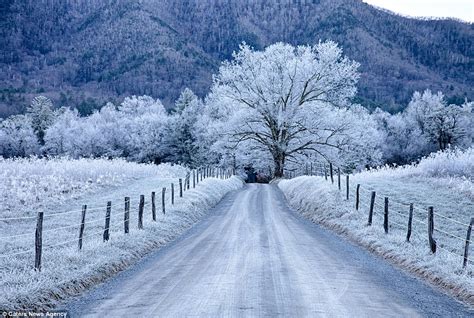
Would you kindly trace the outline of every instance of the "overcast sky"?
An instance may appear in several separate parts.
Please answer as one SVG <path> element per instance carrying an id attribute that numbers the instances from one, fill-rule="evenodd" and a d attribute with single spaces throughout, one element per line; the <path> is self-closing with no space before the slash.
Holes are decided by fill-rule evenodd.
<path id="1" fill-rule="evenodd" d="M 405 15 L 420 17 L 455 17 L 470 22 L 474 22 L 474 0 L 363 0 L 364 2 L 378 6 Z"/>

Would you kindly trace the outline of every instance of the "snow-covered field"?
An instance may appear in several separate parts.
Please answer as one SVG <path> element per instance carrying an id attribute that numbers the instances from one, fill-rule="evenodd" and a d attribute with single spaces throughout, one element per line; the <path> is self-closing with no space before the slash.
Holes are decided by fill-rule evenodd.
<path id="1" fill-rule="evenodd" d="M 0 199 L 1 205 L 0 218 L 11 217 L 18 217 L 35 215 L 36 211 L 43 209 L 47 215 L 48 210 L 72 199 L 76 199 L 85 194 L 93 193 L 106 187 L 122 186 L 133 180 L 137 180 L 146 177 L 156 176 L 162 178 L 184 178 L 187 170 L 181 166 L 164 164 L 158 166 L 149 164 L 139 164 L 126 161 L 122 159 L 107 160 L 103 159 L 85 159 L 71 160 L 67 158 L 45 159 L 32 158 L 14 159 L 4 159 L 0 157 Z"/>
<path id="2" fill-rule="evenodd" d="M 474 152 L 472 148 L 464 152 L 458 151 L 436 154 L 421 161 L 419 165 L 395 168 L 387 168 L 351 175 L 350 180 L 350 201 L 345 200 L 345 181 L 342 191 L 338 191 L 337 182 L 333 185 L 322 177 L 301 177 L 290 180 L 283 180 L 279 184 L 291 205 L 306 217 L 346 235 L 379 254 L 445 288 L 453 294 L 469 303 L 474 304 L 474 245 L 471 238 L 470 258 L 466 270 L 462 269 L 464 247 L 467 229 L 474 210 L 474 187 L 473 183 L 474 169 Z M 434 237 L 438 245 L 437 255 L 431 254 L 428 243 L 427 232 L 427 206 L 434 206 Z M 377 192 L 373 225 L 367 226 L 371 190 Z M 389 197 L 389 234 L 384 234 L 383 223 L 384 197 Z M 410 202 L 414 204 L 413 230 L 410 242 L 406 242 L 409 207 Z M 361 185 L 361 205 L 358 212 L 355 208 L 355 191 L 357 183 Z"/>
<path id="3" fill-rule="evenodd" d="M 22 159 L 18 160 L 1 160 L 1 191 L 3 206 L 0 212 L 0 308 L 16 309 L 51 308 L 61 299 L 78 293 L 85 288 L 103 280 L 129 265 L 154 248 L 158 247 L 175 238 L 197 221 L 228 192 L 241 186 L 242 182 L 237 177 L 225 180 L 209 178 L 184 193 L 183 198 L 179 198 L 178 178 L 184 178 L 187 170 L 181 166 L 162 165 L 158 166 L 129 163 L 121 160 Z M 36 213 L 39 209 L 44 211 L 42 272 L 34 272 L 34 234 L 36 222 Z M 105 219 L 106 203 L 112 201 L 110 240 L 104 244 L 102 237 Z M 130 219 L 130 232 L 127 236 L 123 232 L 124 196 L 131 196 Z M 78 253 L 78 238 L 82 204 L 87 204 L 83 249 Z M 137 230 L 139 194 L 145 195 L 144 230 Z M 152 190 L 156 192 L 157 222 L 152 222 L 150 197 Z M 165 216 L 161 211 L 161 190 L 163 186 L 167 188 L 166 199 L 167 207 Z M 171 206 L 170 189 L 171 182 L 175 185 L 175 204 Z"/>

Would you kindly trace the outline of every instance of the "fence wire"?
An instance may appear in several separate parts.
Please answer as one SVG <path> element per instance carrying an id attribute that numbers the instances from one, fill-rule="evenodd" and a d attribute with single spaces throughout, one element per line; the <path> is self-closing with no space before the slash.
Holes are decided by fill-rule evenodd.
<path id="1" fill-rule="evenodd" d="M 403 229 L 408 229 L 409 207 L 413 204 L 413 210 L 412 219 L 413 221 L 426 227 L 428 224 L 428 209 L 423 209 L 419 207 L 412 203 L 403 202 L 396 200 L 390 199 L 388 203 L 389 213 L 389 226 L 395 225 Z M 359 186 L 359 209 L 370 210 L 371 193 L 375 191 L 377 194 L 374 203 L 373 216 L 385 214 L 383 212 L 379 212 L 379 209 L 385 210 L 385 202 L 380 203 L 383 197 L 391 197 L 375 190 L 375 189 L 358 184 Z M 433 230 L 449 237 L 465 243 L 473 244 L 473 240 L 468 240 L 456 234 L 445 231 L 436 226 Z M 433 215 L 441 218 L 449 222 L 465 227 L 470 227 L 470 224 L 465 223 L 451 218 L 438 212 L 433 211 Z M 348 167 L 344 167 L 333 165 L 333 171 L 334 179 L 338 178 L 337 170 L 344 171 L 353 171 Z M 326 170 L 326 172 L 328 181 L 330 181 L 330 172 L 328 172 L 329 166 L 318 164 L 313 164 L 313 167 L 321 167 L 323 177 Z M 349 185 L 349 189 L 354 191 L 349 191 L 349 200 L 357 198 L 355 192 L 356 186 L 353 182 Z M 341 174 L 341 191 L 344 190 L 344 200 L 346 197 L 347 185 Z M 402 218 L 407 222 L 406 226 L 394 220 L 394 215 Z M 424 240 L 424 238 L 420 237 L 418 231 L 412 230 L 411 236 Z M 449 251 L 440 244 L 436 245 L 446 251 L 458 256 L 463 256 Z M 404 209 L 402 210 L 406 211 L 402 213 L 392 206 Z M 419 218 L 419 215 L 427 215 L 424 220 Z M 332 184 L 338 186 L 336 179 Z M 305 168 L 300 171 L 307 171 Z"/>

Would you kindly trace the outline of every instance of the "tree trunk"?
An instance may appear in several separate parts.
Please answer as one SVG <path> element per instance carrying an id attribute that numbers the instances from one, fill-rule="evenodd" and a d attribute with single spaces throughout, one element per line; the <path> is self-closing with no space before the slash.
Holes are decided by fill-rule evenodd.
<path id="1" fill-rule="evenodd" d="M 274 163 L 274 178 L 282 178 L 284 173 L 285 154 L 280 152 L 273 155 Z"/>

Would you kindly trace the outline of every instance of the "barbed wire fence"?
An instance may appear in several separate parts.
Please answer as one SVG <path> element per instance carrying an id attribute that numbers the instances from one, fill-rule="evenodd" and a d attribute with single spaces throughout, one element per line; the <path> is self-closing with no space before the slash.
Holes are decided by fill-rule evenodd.
<path id="1" fill-rule="evenodd" d="M 132 232 L 130 224 L 133 215 L 137 222 L 136 230 L 141 231 L 145 229 L 144 220 L 145 207 L 151 214 L 151 222 L 157 222 L 156 216 L 160 209 L 163 216 L 165 216 L 167 206 L 173 206 L 184 197 L 186 192 L 197 187 L 199 183 L 208 178 L 228 179 L 234 175 L 234 170 L 225 168 L 208 166 L 192 170 L 186 174 L 185 178 L 176 178 L 177 183 L 171 182 L 169 188 L 161 187 L 161 202 L 157 202 L 156 191 L 151 192 L 147 199 L 143 193 L 132 193 L 128 196 L 124 197 L 122 203 L 116 198 L 103 198 L 105 204 L 93 206 L 84 204 L 81 209 L 74 209 L 51 213 L 40 211 L 34 216 L 25 216 L 0 218 L 0 223 L 9 226 L 15 226 L 15 222 L 29 222 L 36 230 L 6 235 L 0 234 L 0 242 L 3 249 L 0 255 L 0 259 L 10 260 L 17 257 L 34 256 L 34 267 L 35 271 L 41 271 L 43 250 L 76 244 L 78 253 L 83 249 L 85 239 L 98 238 L 102 236 L 103 243 L 111 240 L 112 229 L 119 231 L 122 226 L 123 233 L 128 235 Z M 54 224 L 53 219 L 58 219 L 67 225 Z M 118 212 L 123 208 L 122 217 Z M 77 221 L 70 222 L 75 216 Z M 112 215 L 115 220 L 111 223 Z M 60 219 L 60 218 L 68 217 L 68 219 Z"/>
<path id="2" fill-rule="evenodd" d="M 350 167 L 338 166 L 332 163 L 310 162 L 286 172 L 286 178 L 293 178 L 299 176 L 318 176 L 337 186 L 340 192 L 344 191 L 345 200 L 354 202 L 354 210 L 359 211 L 365 210 L 368 214 L 368 220 L 365 226 L 372 226 L 374 217 L 382 217 L 385 234 L 391 231 L 406 231 L 406 241 L 410 242 L 415 236 L 421 242 L 426 241 L 431 252 L 435 256 L 439 249 L 461 260 L 463 270 L 469 265 L 473 265 L 474 261 L 470 255 L 470 246 L 474 243 L 471 237 L 474 220 L 473 216 L 466 222 L 454 219 L 436 211 L 433 206 L 420 207 L 413 202 L 403 202 L 395 200 L 388 195 L 373 188 L 364 186 L 359 183 L 351 186 L 351 173 L 354 169 Z M 453 233 L 442 228 L 441 224 L 448 222 L 466 230 L 466 236 L 462 237 L 459 233 Z M 425 227 L 426 235 L 421 235 L 421 231 L 414 231 L 414 221 L 417 227 Z M 435 218 L 444 220 L 435 226 Z"/>

